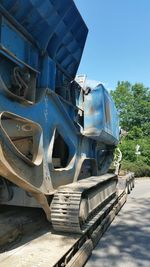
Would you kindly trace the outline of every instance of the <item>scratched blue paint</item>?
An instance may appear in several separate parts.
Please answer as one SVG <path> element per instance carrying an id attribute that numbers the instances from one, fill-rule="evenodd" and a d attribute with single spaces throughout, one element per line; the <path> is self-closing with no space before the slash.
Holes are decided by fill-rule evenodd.
<path id="1" fill-rule="evenodd" d="M 103 85 L 99 85 L 99 86 L 94 89 L 93 89 L 91 93 L 85 97 L 85 106 L 84 127 L 85 135 L 98 141 L 105 142 L 109 144 L 117 144 L 119 139 L 119 121 L 118 114 L 113 101 L 112 100 L 106 89 L 105 89 Z M 107 112 L 110 114 L 106 114 L 106 109 L 110 109 Z M 106 117 L 109 115 L 109 118 Z"/>
<path id="2" fill-rule="evenodd" d="M 43 0 L 45 1 L 37 0 L 20 1 L 16 0 L 1 0 L 0 4 L 1 8 L 5 8 L 8 12 L 21 26 L 33 39 L 36 45 L 39 49 L 41 53 L 46 53 L 60 65 L 69 77 L 74 78 L 81 58 L 84 46 L 88 31 L 86 26 L 75 5 L 73 1 L 67 0 Z M 20 45 L 21 51 L 23 51 L 21 43 Z M 12 37 L 8 35 L 8 37 Z M 20 41 L 18 36 L 18 40 Z"/>
<path id="3" fill-rule="evenodd" d="M 29 69 L 31 73 L 35 75 L 36 79 L 36 95 L 35 100 L 32 104 L 20 102 L 18 99 L 12 98 L 5 91 L 2 84 L 0 88 L 0 112 L 7 111 L 38 123 L 42 128 L 43 133 L 44 163 L 50 173 L 54 189 L 59 185 L 62 178 L 65 184 L 73 181 L 78 163 L 81 158 L 98 161 L 98 144 L 103 143 L 106 148 L 108 144 L 113 147 L 119 142 L 118 116 L 113 102 L 105 89 L 101 85 L 93 90 L 88 95 L 84 95 L 84 103 L 81 89 L 77 84 L 74 90 L 75 100 L 73 104 L 70 100 L 64 101 L 63 81 L 68 78 L 69 83 L 74 79 L 79 65 L 87 36 L 88 30 L 73 1 L 71 0 L 30 0 L 26 1 L 10 0 L 1 0 L 0 5 L 0 76 L 9 90 L 12 84 L 12 71 L 17 66 L 23 69 Z M 55 128 L 60 132 L 69 148 L 69 153 L 73 156 L 74 160 L 65 170 L 59 171 L 53 169 L 49 157 L 48 152 Z M 110 120 L 106 119 L 106 103 L 110 112 Z M 82 122 L 77 118 L 81 116 Z M 60 94 L 56 93 L 60 88 Z"/>

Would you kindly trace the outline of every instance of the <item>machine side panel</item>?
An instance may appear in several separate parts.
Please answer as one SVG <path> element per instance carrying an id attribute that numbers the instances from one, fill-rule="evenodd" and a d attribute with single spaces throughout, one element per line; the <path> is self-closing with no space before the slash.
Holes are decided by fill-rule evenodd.
<path id="1" fill-rule="evenodd" d="M 67 0 L 56 1 L 52 0 L 39 1 L 31 0 L 26 1 L 8 0 L 1 0 L 0 7 L 0 11 L 20 29 L 29 38 L 34 42 L 40 51 L 40 54 L 47 52 L 50 57 L 57 63 L 60 69 L 71 79 L 75 77 L 80 61 L 84 47 L 88 31 L 88 30 L 73 1 Z"/>
<path id="2" fill-rule="evenodd" d="M 84 128 L 84 135 L 101 142 L 112 145 L 116 145 L 118 143 L 119 139 L 119 124 L 118 115 L 114 104 L 110 96 L 106 90 L 102 85 L 100 85 L 94 89 L 86 96 L 85 97 L 85 107 Z"/>

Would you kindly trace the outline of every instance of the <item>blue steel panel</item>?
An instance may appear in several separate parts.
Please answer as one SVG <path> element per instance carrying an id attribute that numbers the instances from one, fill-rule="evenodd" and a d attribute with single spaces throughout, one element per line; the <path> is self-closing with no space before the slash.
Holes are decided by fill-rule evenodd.
<path id="1" fill-rule="evenodd" d="M 8 52 L 12 54 L 18 59 L 24 62 L 33 68 L 38 70 L 38 52 L 28 40 L 19 33 L 21 32 L 18 31 L 8 23 L 9 22 L 2 17 L 1 16 L 0 25 L 1 32 L 0 37 L 0 43 Z"/>
<path id="2" fill-rule="evenodd" d="M 106 90 L 102 85 L 99 85 L 99 86 L 92 90 L 91 93 L 86 96 L 85 97 L 85 102 L 84 131 L 84 135 L 96 140 L 99 141 L 113 145 L 113 144 L 117 144 L 119 140 L 119 121 L 117 111 L 113 102 L 110 96 Z"/>
<path id="3" fill-rule="evenodd" d="M 96 88 L 88 95 L 83 97 L 81 88 L 76 84 L 76 86 L 64 77 L 65 72 L 72 80 L 74 77 L 79 64 L 88 31 L 72 0 L 0 0 L 0 13 L 2 13 L 2 21 L 4 27 L 0 27 L 0 112 L 10 112 L 30 120 L 34 123 L 38 123 L 42 130 L 43 146 L 42 152 L 43 162 L 41 167 L 40 180 L 35 179 L 38 173 L 38 168 L 30 168 L 26 163 L 21 161 L 24 170 L 29 169 L 35 175 L 27 174 L 25 179 L 31 178 L 32 182 L 38 181 L 37 187 L 45 194 L 53 193 L 53 189 L 63 184 L 70 183 L 79 179 L 81 173 L 85 171 L 86 175 L 93 175 L 93 169 L 97 174 L 101 173 L 101 165 L 99 160 L 103 159 L 103 149 L 108 154 L 105 160 L 108 166 L 102 167 L 102 173 L 107 172 L 110 162 L 109 154 L 113 150 L 118 141 L 118 117 L 115 109 L 114 104 L 102 85 Z M 68 148 L 68 164 L 65 166 L 61 165 L 59 169 L 54 168 L 53 157 L 55 134 L 56 129 L 62 137 Z M 30 64 L 30 66 L 35 68 L 40 72 L 36 72 L 28 68 L 25 64 Z M 89 166 L 89 163 L 94 161 L 95 170 Z M 42 188 L 40 182 L 42 178 L 45 182 Z M 57 161 L 61 158 L 56 154 L 54 157 Z M 59 143 L 57 143 L 58 148 L 62 153 L 64 149 L 60 149 Z M 82 165 L 85 160 L 85 165 L 82 171 Z M 72 97 L 72 90 L 73 92 L 76 97 Z M 11 126 L 7 125 L 10 127 L 10 132 L 12 132 Z M 96 165 L 100 166 L 98 171 Z M 77 109 L 79 105 L 81 110 Z M 108 146 L 112 146 L 112 150 Z"/>
<path id="4" fill-rule="evenodd" d="M 41 65 L 40 67 L 41 71 L 41 75 L 39 77 L 39 81 L 38 81 L 41 88 L 49 88 L 54 91 L 55 89 L 55 84 L 56 70 L 56 66 L 55 62 L 50 59 L 49 57 L 45 56 L 41 61 Z"/>
<path id="5" fill-rule="evenodd" d="M 43 0 L 45 1 L 37 0 L 30 0 L 26 1 L 22 0 L 1 0 L 0 7 L 4 8 L 12 18 L 16 20 L 34 39 L 37 45 L 42 53 L 48 51 L 49 56 L 56 61 L 62 69 L 70 78 L 74 78 L 76 74 L 80 61 L 85 43 L 88 31 L 86 26 L 75 5 L 72 0 Z"/>

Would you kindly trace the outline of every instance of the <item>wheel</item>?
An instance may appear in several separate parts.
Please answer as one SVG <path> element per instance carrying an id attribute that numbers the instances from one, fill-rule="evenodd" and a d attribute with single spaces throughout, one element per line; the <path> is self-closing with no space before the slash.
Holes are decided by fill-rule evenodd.
<path id="1" fill-rule="evenodd" d="M 127 189 L 128 187 L 127 191 L 129 195 L 131 190 L 130 186 L 130 182 L 128 180 L 127 185 Z"/>

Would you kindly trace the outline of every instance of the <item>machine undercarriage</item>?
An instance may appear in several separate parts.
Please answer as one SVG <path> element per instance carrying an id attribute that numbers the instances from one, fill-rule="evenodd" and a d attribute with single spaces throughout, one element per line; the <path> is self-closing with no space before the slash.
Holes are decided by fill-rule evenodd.
<path id="1" fill-rule="evenodd" d="M 0 40 L 0 204 L 43 208 L 48 219 L 56 230 L 81 233 L 87 229 L 97 212 L 116 196 L 117 177 L 113 174 L 107 174 L 110 165 L 113 160 L 115 149 L 119 141 L 119 134 L 118 115 L 114 104 L 109 94 L 102 84 L 97 85 L 93 90 L 81 85 L 75 79 L 87 36 L 88 30 L 73 1 L 69 0 L 55 1 L 51 0 L 39 1 L 20 1 L 2 0 L 0 4 L 0 27 L 1 31 Z M 30 11 L 30 16 L 25 15 Z"/>

